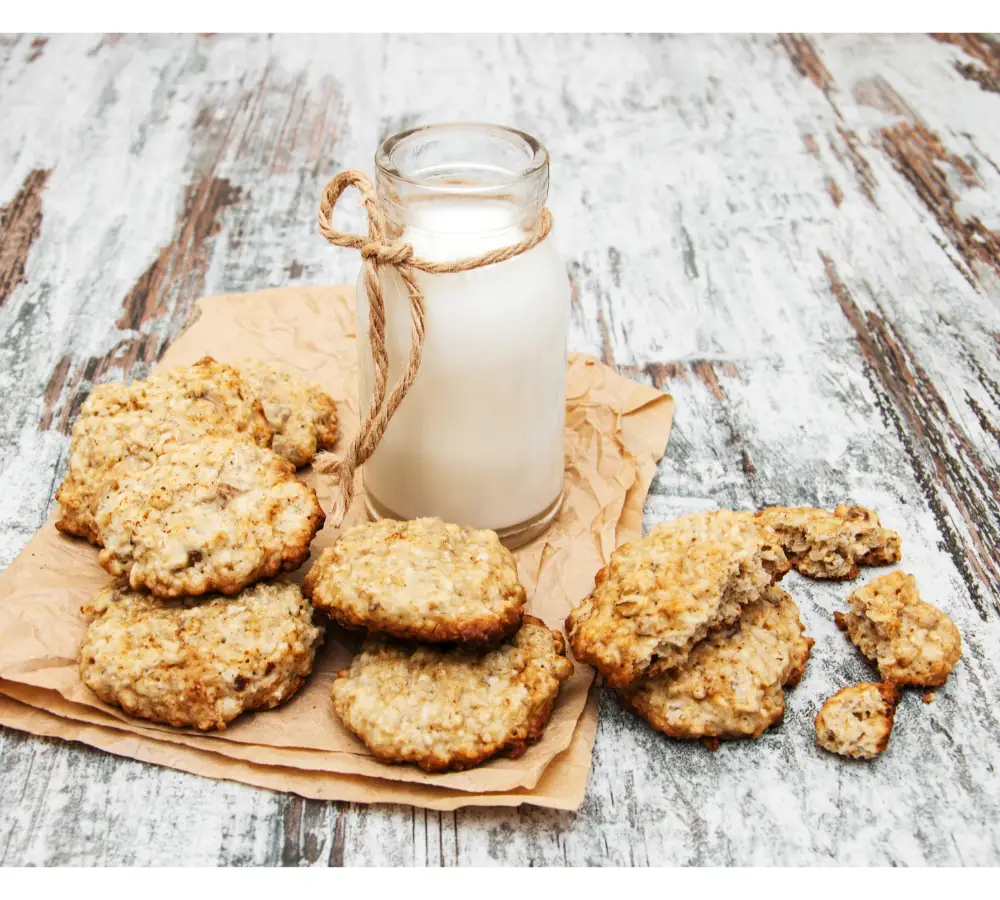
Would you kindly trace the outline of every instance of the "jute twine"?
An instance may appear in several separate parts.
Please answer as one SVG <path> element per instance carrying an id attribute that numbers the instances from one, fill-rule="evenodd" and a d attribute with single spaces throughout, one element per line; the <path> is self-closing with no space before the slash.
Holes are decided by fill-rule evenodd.
<path id="1" fill-rule="evenodd" d="M 357 434 L 343 457 L 339 459 L 328 453 L 319 454 L 313 467 L 321 474 L 331 476 L 335 482 L 334 505 L 327 520 L 339 527 L 354 500 L 354 471 L 368 460 L 377 447 L 391 419 L 410 389 L 420 366 L 425 334 L 424 299 L 414 276 L 417 271 L 434 274 L 464 272 L 510 259 L 534 247 L 547 237 L 552 227 L 552 216 L 546 207 L 542 209 L 531 233 L 518 243 L 469 258 L 448 262 L 433 262 L 416 257 L 410 244 L 392 242 L 379 208 L 375 189 L 365 174 L 356 170 L 345 170 L 329 181 L 321 196 L 318 218 L 319 232 L 333 245 L 359 251 L 363 261 L 365 287 L 369 298 L 369 337 L 374 375 L 371 398 Z M 383 267 L 395 268 L 408 290 L 411 344 L 407 367 L 386 398 L 389 362 L 385 341 L 385 314 L 383 293 L 379 274 Z M 354 187 L 360 192 L 368 222 L 367 236 L 336 231 L 332 222 L 333 210 L 347 187 Z"/>

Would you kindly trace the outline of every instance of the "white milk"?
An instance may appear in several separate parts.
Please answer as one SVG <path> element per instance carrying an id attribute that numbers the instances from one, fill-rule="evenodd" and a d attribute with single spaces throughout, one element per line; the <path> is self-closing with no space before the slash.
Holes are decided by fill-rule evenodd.
<path id="1" fill-rule="evenodd" d="M 565 388 L 570 290 L 567 276 L 550 236 L 536 247 L 508 261 L 463 273 L 417 275 L 425 300 L 425 343 L 419 373 L 371 459 L 363 467 L 366 490 L 375 507 L 403 518 L 435 516 L 464 525 L 500 530 L 524 523 L 549 509 L 563 493 Z M 518 209 L 508 203 L 481 199 L 446 198 L 416 204 L 406 212 L 412 223 L 399 239 L 412 244 L 418 257 L 439 261 L 465 258 L 520 241 L 526 234 L 517 223 Z M 389 391 L 406 364 L 410 348 L 408 299 L 397 272 L 383 269 L 382 280 L 386 306 Z M 367 409 L 372 385 L 368 307 L 362 274 L 358 284 L 358 350 L 361 363 L 360 408 Z"/>

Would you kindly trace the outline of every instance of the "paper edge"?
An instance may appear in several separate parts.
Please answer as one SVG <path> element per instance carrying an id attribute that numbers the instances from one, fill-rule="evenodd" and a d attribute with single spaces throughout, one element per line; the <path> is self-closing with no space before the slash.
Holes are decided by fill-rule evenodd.
<path id="1" fill-rule="evenodd" d="M 400 804 L 441 811 L 451 811 L 465 807 L 512 807 L 526 805 L 570 811 L 577 810 L 585 798 L 597 726 L 598 688 L 592 683 L 583 715 L 579 718 L 570 747 L 551 761 L 565 768 L 568 763 L 558 757 L 573 751 L 582 752 L 586 762 L 569 765 L 573 768 L 586 768 L 586 772 L 569 793 L 562 791 L 558 796 L 540 793 L 536 789 L 476 794 L 435 787 L 356 776 L 301 773 L 299 779 L 327 784 L 341 782 L 341 790 L 309 791 L 300 787 L 280 786 L 274 783 L 285 772 L 302 770 L 237 761 L 220 755 L 179 745 L 168 750 L 160 741 L 136 736 L 133 732 L 95 725 L 81 725 L 8 697 L 0 690 L 0 725 L 35 736 L 80 743 L 121 758 L 161 766 L 212 780 L 224 780 L 278 793 L 288 793 L 308 799 L 369 804 Z M 193 761 L 206 762 L 213 771 L 209 773 L 191 768 Z M 230 767 L 237 771 L 228 773 L 220 770 Z M 117 746 L 122 743 L 131 745 L 128 749 Z"/>

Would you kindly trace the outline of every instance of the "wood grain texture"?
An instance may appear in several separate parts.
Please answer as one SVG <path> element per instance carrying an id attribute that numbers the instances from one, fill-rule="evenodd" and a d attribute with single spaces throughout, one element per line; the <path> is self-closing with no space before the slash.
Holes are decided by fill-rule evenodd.
<path id="1" fill-rule="evenodd" d="M 0 858 L 5 863 L 377 864 L 1000 863 L 1000 357 L 1000 126 L 996 39 L 979 36 L 587 37 L 138 37 L 0 37 L 0 387 L 6 403 L 0 422 L 0 564 L 9 562 L 45 517 L 65 465 L 68 424 L 96 381 L 144 374 L 177 332 L 197 295 L 286 284 L 353 282 L 358 259 L 332 251 L 314 230 L 318 191 L 329 176 L 346 165 L 368 168 L 378 139 L 399 128 L 433 120 L 482 119 L 511 123 L 541 137 L 552 153 L 552 209 L 573 292 L 571 345 L 675 395 L 675 427 L 646 508 L 646 525 L 702 507 L 859 502 L 873 507 L 904 537 L 904 566 L 962 629 L 965 652 L 957 671 L 929 705 L 906 693 L 888 751 L 873 765 L 848 764 L 815 749 L 811 721 L 823 698 L 873 674 L 832 625 L 848 587 L 786 579 L 817 646 L 782 727 L 753 743 L 724 745 L 717 753 L 664 740 L 604 695 L 588 796 L 577 814 L 532 809 L 437 812 L 307 801 L 116 759 L 84 747 L 0 731 Z"/>
<path id="2" fill-rule="evenodd" d="M 968 34 L 933 34 L 934 38 L 940 41 L 953 44 L 964 50 L 967 55 L 982 65 L 957 60 L 953 62 L 954 69 L 964 77 L 978 84 L 983 90 L 1000 93 L 1000 40 L 988 35 Z"/>

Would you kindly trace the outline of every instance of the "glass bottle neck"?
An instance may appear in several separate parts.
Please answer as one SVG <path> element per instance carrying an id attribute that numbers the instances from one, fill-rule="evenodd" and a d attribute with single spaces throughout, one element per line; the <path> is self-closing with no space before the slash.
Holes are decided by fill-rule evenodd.
<path id="1" fill-rule="evenodd" d="M 419 256 L 437 261 L 447 261 L 474 256 L 521 241 L 533 228 L 546 201 L 548 186 L 548 153 L 534 138 L 515 130 L 486 124 L 456 124 L 424 127 L 387 138 L 376 156 L 377 172 L 376 184 L 381 212 L 389 238 L 411 243 Z"/>

